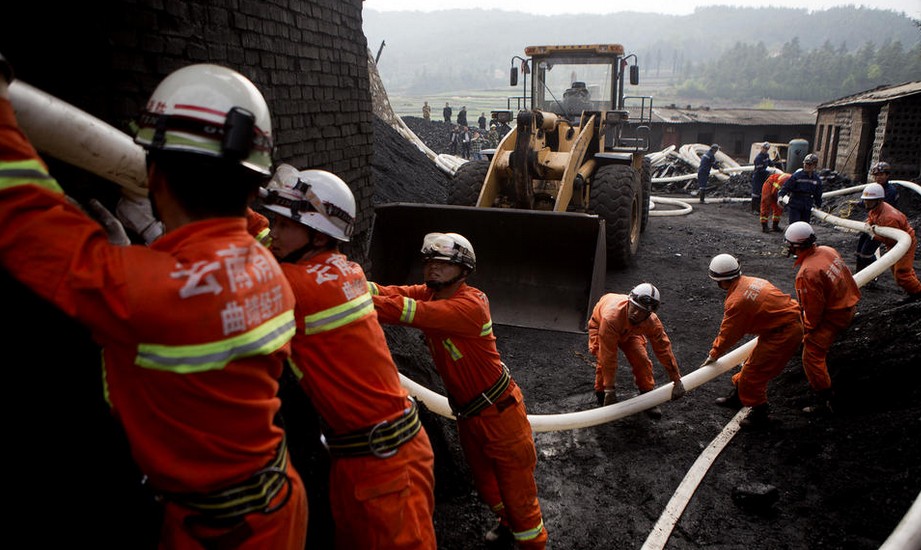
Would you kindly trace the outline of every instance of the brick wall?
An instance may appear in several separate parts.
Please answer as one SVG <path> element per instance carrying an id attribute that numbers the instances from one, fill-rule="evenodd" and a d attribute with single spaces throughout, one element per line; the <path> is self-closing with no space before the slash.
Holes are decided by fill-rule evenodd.
<path id="1" fill-rule="evenodd" d="M 82 109 L 128 133 L 130 124 L 162 77 L 185 64 L 205 62 L 226 65 L 246 75 L 260 88 L 270 106 L 278 160 L 302 168 L 323 168 L 342 177 L 355 192 L 359 214 L 354 245 L 345 251 L 364 264 L 372 211 L 371 162 L 373 139 L 366 42 L 362 29 L 362 0 L 135 0 L 114 0 L 106 2 L 49 4 L 41 2 L 22 3 L 4 12 L 4 32 L 0 34 L 0 50 L 14 65 L 19 78 Z"/>

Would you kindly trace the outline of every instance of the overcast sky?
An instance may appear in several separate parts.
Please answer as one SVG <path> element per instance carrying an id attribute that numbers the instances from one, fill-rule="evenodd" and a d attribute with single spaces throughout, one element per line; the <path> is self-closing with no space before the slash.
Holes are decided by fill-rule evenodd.
<path id="1" fill-rule="evenodd" d="M 364 0 L 364 7 L 380 11 L 395 11 L 412 10 L 428 12 L 451 9 L 501 9 L 505 11 L 519 11 L 536 14 L 551 15 L 566 13 L 594 13 L 598 14 L 628 11 L 682 15 L 691 14 L 697 6 L 722 5 L 746 7 L 777 7 L 806 8 L 812 10 L 822 10 L 832 7 L 846 5 L 864 6 L 870 8 L 887 9 L 905 13 L 912 18 L 921 19 L 921 0 L 871 0 L 857 1 L 823 0 L 737 0 L 730 2 L 687 0 L 657 0 L 632 3 L 607 0 L 581 0 L 577 2 L 568 2 L 563 0 L 405 0 Z"/>

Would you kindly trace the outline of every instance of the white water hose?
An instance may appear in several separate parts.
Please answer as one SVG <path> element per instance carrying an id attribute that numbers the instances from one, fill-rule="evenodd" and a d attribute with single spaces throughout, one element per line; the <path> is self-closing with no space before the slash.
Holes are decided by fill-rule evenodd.
<path id="1" fill-rule="evenodd" d="M 144 150 L 128 135 L 97 118 L 20 80 L 16 80 L 8 86 L 10 99 L 21 128 L 38 150 L 120 185 L 126 190 L 138 196 L 147 196 L 146 182 L 147 176 Z"/>

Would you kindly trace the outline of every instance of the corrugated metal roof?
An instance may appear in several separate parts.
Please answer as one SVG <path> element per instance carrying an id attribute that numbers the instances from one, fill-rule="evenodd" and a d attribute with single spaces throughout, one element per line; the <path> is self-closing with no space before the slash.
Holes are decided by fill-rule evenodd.
<path id="1" fill-rule="evenodd" d="M 819 105 L 818 108 L 838 107 L 848 105 L 878 103 L 886 102 L 908 96 L 921 93 L 921 81 L 912 81 L 910 82 L 888 86 L 881 86 L 868 91 L 863 92 L 828 102 Z"/>
<path id="2" fill-rule="evenodd" d="M 654 107 L 653 112 L 653 121 L 668 124 L 687 124 L 694 123 L 730 125 L 750 125 L 754 126 L 775 125 L 789 126 L 794 125 L 814 125 L 816 120 L 816 112 L 812 109 L 752 109 L 732 108 L 694 109 L 667 107 Z"/>

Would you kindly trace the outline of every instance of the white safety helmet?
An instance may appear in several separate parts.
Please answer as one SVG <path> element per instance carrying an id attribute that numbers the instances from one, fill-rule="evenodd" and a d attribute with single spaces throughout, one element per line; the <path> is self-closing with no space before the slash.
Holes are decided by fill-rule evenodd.
<path id="1" fill-rule="evenodd" d="M 353 231 L 356 212 L 355 198 L 347 184 L 334 174 L 321 170 L 311 170 L 297 171 L 292 165 L 282 164 L 276 170 L 268 185 L 260 191 L 265 208 L 343 242 L 348 242 Z"/>
<path id="2" fill-rule="evenodd" d="M 660 294 L 657 288 L 653 285 L 649 283 L 641 283 L 631 290 L 628 298 L 630 303 L 646 311 L 651 313 L 656 311 L 660 304 Z"/>
<path id="3" fill-rule="evenodd" d="M 730 280 L 741 276 L 741 267 L 739 262 L 736 258 L 729 254 L 724 253 L 713 257 L 709 265 L 709 277 L 714 280 L 718 281 L 725 280 Z"/>
<path id="4" fill-rule="evenodd" d="M 761 148 L 765 150 L 771 149 L 770 148 L 770 143 L 766 141 L 761 144 Z"/>
<path id="5" fill-rule="evenodd" d="M 816 236 L 814 230 L 810 224 L 804 221 L 798 221 L 789 225 L 785 232 L 784 237 L 789 246 L 793 248 L 807 248 L 816 242 Z"/>
<path id="6" fill-rule="evenodd" d="M 472 271 L 476 269 L 476 258 L 474 250 L 471 244 L 465 237 L 456 233 L 428 233 L 424 238 L 421 253 L 424 261 L 435 260 L 440 260 L 462 265 Z"/>
<path id="7" fill-rule="evenodd" d="M 860 198 L 863 200 L 867 200 L 882 199 L 885 197 L 885 192 L 883 188 L 880 184 L 876 183 L 872 183 L 864 187 L 863 191 Z"/>
<path id="8" fill-rule="evenodd" d="M 228 68 L 211 64 L 196 64 L 179 69 L 170 74 L 157 86 L 139 120 L 135 142 L 149 150 L 194 153 L 238 162 L 244 167 L 264 176 L 271 176 L 272 132 L 270 114 L 266 101 L 254 84 L 244 76 Z"/>
<path id="9" fill-rule="evenodd" d="M 810 164 L 814 165 L 818 163 L 818 159 L 817 155 L 811 153 L 807 155 L 806 156 L 803 161 L 804 165 Z"/>

